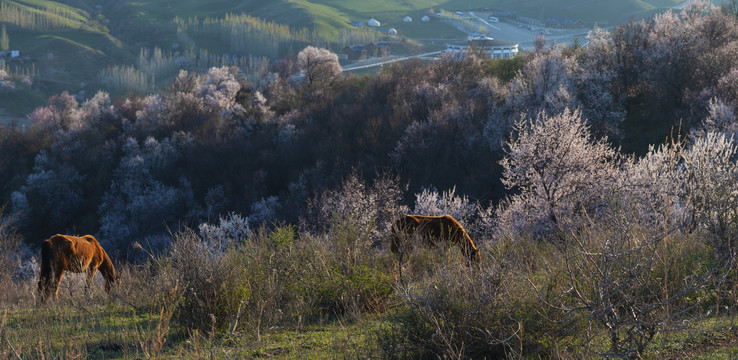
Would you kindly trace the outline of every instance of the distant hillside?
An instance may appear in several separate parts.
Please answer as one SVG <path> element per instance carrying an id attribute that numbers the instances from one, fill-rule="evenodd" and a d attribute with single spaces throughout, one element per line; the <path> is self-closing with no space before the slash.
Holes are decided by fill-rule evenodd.
<path id="1" fill-rule="evenodd" d="M 179 68 L 201 71 L 211 66 L 236 65 L 251 73 L 262 71 L 271 60 L 295 53 L 310 43 L 339 51 L 346 44 L 381 40 L 381 33 L 351 28 L 350 21 L 378 18 L 384 27 L 395 27 L 408 38 L 457 38 L 465 35 L 452 27 L 416 21 L 431 11 L 467 11 L 482 8 L 513 10 L 531 18 L 564 17 L 578 17 L 588 24 L 615 24 L 633 17 L 649 15 L 658 10 L 678 4 L 680 0 L 389 0 L 179 0 L 175 2 L 164 0 L 126 0 L 110 1 L 84 0 L 0 0 L 0 23 L 5 25 L 11 49 L 21 50 L 22 58 L 0 62 L 0 67 L 18 82 L 24 77 L 34 80 L 31 86 L 18 86 L 13 95 L 0 97 L 0 109 L 21 117 L 38 105 L 37 101 L 65 90 L 85 97 L 102 88 L 114 94 L 151 92 L 171 79 Z M 408 24 L 401 22 L 407 14 L 417 20 Z"/>
<path id="2" fill-rule="evenodd" d="M 522 1 L 516 0 L 497 0 L 495 6 L 505 10 L 513 10 L 527 16 L 539 19 L 545 19 L 549 17 L 567 17 L 580 18 L 587 24 L 600 23 L 606 23 L 612 25 L 623 22 L 632 17 L 639 17 L 650 14 L 655 10 L 672 7 L 682 2 L 682 0 L 620 0 L 616 1 L 608 0 L 526 0 Z"/>
<path id="3" fill-rule="evenodd" d="M 105 20 L 91 1 L 84 0 L 59 2 L 44 0 L 0 0 L 0 22 L 5 28 L 9 43 L 7 48 L 20 51 L 20 58 L 0 60 L 0 69 L 4 70 L 15 80 L 26 78 L 33 80 L 31 87 L 19 85 L 14 93 L 0 97 L 0 107 L 12 114 L 21 115 L 36 106 L 39 99 L 46 99 L 48 95 L 67 90 L 74 93 L 82 91 L 96 79 L 100 68 L 131 59 L 123 44 L 110 34 Z"/>

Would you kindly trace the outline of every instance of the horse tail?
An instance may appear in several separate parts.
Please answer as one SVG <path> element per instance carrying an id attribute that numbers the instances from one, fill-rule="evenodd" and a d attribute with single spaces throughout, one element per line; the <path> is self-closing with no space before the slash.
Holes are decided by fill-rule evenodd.
<path id="1" fill-rule="evenodd" d="M 420 225 L 420 221 L 416 216 L 410 215 L 405 215 L 394 222 L 394 223 L 391 229 L 390 242 L 390 249 L 392 253 L 397 253 L 401 252 L 403 248 L 408 245 L 403 243 L 415 232 Z"/>
<path id="2" fill-rule="evenodd" d="M 52 265 L 54 253 L 53 245 L 51 241 L 47 240 L 43 242 L 42 241 L 40 255 L 41 259 L 41 263 L 39 276 L 38 283 L 38 289 L 40 296 L 41 294 L 42 301 L 45 300 L 51 280 L 52 274 Z"/>

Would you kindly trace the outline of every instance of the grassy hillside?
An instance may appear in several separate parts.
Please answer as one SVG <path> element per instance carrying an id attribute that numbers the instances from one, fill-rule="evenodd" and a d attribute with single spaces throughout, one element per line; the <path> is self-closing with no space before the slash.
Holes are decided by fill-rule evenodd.
<path id="1" fill-rule="evenodd" d="M 244 58 L 234 64 L 243 67 L 247 63 L 254 69 L 259 69 L 271 59 L 295 53 L 309 43 L 331 47 L 336 52 L 345 44 L 351 21 L 377 18 L 384 27 L 394 27 L 411 39 L 442 39 L 462 37 L 466 35 L 449 26 L 416 21 L 431 10 L 466 11 L 484 7 L 515 11 L 534 18 L 557 16 L 582 18 L 586 23 L 613 24 L 641 14 L 650 14 L 659 9 L 677 4 L 680 0 L 625 0 L 616 2 L 605 0 L 410 0 L 406 1 L 384 0 L 369 1 L 357 0 L 216 0 L 205 2 L 198 0 L 183 0 L 175 2 L 164 0 L 123 1 L 101 4 L 91 0 L 0 0 L 0 22 L 6 26 L 11 48 L 22 51 L 22 58 L 0 64 L 16 82 L 27 76 L 34 81 L 30 87 L 17 86 L 14 95 L 0 98 L 0 108 L 21 118 L 39 104 L 38 100 L 63 91 L 89 94 L 100 87 L 114 94 L 151 90 L 158 84 L 127 89 L 126 74 L 112 74 L 121 79 L 116 88 L 99 84 L 103 73 L 108 74 L 117 66 L 138 67 L 137 58 L 142 49 L 160 48 L 169 68 L 181 67 L 184 62 L 192 71 L 225 64 L 221 54 L 230 53 L 239 56 L 257 56 L 257 60 Z M 172 74 L 142 73 L 138 68 L 128 74 L 156 79 L 160 84 Z M 402 18 L 408 14 L 417 20 L 412 23 L 403 23 Z M 428 41 L 426 50 L 437 50 L 438 45 Z M 235 20 L 225 20 L 230 14 L 240 16 Z M 32 100 L 17 102 L 10 98 L 27 98 Z M 195 24 L 182 27 L 182 23 Z"/>
<path id="2" fill-rule="evenodd" d="M 671 7 L 683 2 L 679 0 L 622 0 L 618 1 L 600 0 L 531 0 L 523 2 L 512 0 L 498 0 L 495 6 L 505 10 L 514 10 L 524 15 L 535 18 L 562 17 L 568 17 L 581 18 L 585 23 L 604 22 L 612 24 L 623 22 L 632 17 L 637 17 L 641 14 L 647 14 L 659 8 Z"/>
<path id="3" fill-rule="evenodd" d="M 565 314 L 542 299 L 544 290 L 549 294 L 569 293 L 565 277 L 553 265 L 562 261 L 554 244 L 529 242 L 495 245 L 485 242 L 481 267 L 467 267 L 457 249 L 414 249 L 402 266 L 388 250 L 372 248 L 354 231 L 353 224 L 342 223 L 337 235 L 314 237 L 279 228 L 253 237 L 216 257 L 205 251 L 196 235 L 178 234 L 173 247 L 189 251 L 172 251 L 135 266 L 116 264 L 121 280 L 109 297 L 102 291 L 102 279 L 99 275 L 89 293 L 85 291 L 83 274 L 65 273 L 56 302 L 37 303 L 35 282 L 0 280 L 0 339 L 0 358 L 172 359 L 176 358 L 311 359 L 352 358 L 364 359 L 425 358 L 442 357 L 504 359 L 510 352 L 524 359 L 555 358 L 608 358 L 608 337 L 603 325 L 588 321 L 589 312 L 578 311 Z M 725 310 L 699 318 L 665 332 L 658 333 L 642 355 L 648 359 L 700 358 L 705 359 L 735 358 L 738 351 L 738 332 L 735 328 L 735 308 L 726 306 Z M 525 268 L 514 261 L 527 261 Z M 542 283 L 548 290 L 534 287 Z"/>

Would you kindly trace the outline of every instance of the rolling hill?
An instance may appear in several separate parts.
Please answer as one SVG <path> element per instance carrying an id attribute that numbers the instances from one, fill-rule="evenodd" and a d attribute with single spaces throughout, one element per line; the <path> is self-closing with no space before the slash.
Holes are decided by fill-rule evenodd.
<path id="1" fill-rule="evenodd" d="M 243 67 L 261 68 L 268 60 L 296 52 L 309 43 L 340 49 L 343 43 L 352 39 L 350 21 L 379 18 L 383 26 L 395 27 L 412 37 L 457 37 L 463 34 L 450 27 L 419 23 L 403 24 L 402 19 L 406 14 L 418 18 L 432 10 L 472 10 L 483 7 L 514 11 L 533 18 L 560 17 L 577 17 L 589 24 L 612 24 L 678 4 L 680 0 L 407 0 L 238 0 L 181 0 L 174 2 L 167 0 L 121 0 L 100 2 L 91 0 L 0 0 L 0 23 L 6 26 L 10 41 L 10 48 L 20 50 L 23 55 L 20 60 L 7 60 L 0 66 L 17 79 L 30 75 L 34 82 L 31 88 L 17 87 L 16 92 L 28 92 L 28 98 L 37 99 L 63 91 L 90 95 L 101 87 L 117 95 L 133 90 L 146 92 L 147 88 L 126 88 L 126 74 L 156 79 L 149 86 L 164 82 L 171 77 L 171 69 L 184 66 L 196 70 L 225 63 L 224 54 L 241 59 L 236 64 Z M 0 108 L 21 117 L 39 104 L 7 100 L 20 96 L 0 96 Z M 104 70 L 108 74 L 126 66 L 126 73 L 119 75 L 118 88 L 110 88 L 111 82 L 101 83 Z M 167 68 L 168 72 L 151 73 L 143 68 L 142 61 L 160 64 L 156 69 Z M 142 49 L 159 49 L 158 57 L 141 59 Z"/>

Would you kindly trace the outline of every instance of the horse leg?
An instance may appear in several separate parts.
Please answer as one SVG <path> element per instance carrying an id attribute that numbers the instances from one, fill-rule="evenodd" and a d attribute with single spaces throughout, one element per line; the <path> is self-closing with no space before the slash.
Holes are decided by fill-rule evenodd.
<path id="1" fill-rule="evenodd" d="M 53 290 L 53 292 L 55 300 L 58 300 L 58 292 L 60 283 L 64 272 L 64 268 L 62 267 L 58 267 L 55 272 L 54 278 L 53 280 L 53 284 L 49 289 L 49 290 Z"/>
<path id="2" fill-rule="evenodd" d="M 90 267 L 86 272 L 87 277 L 86 278 L 85 292 L 86 292 L 89 297 L 91 294 L 91 288 L 93 284 L 93 280 L 97 270 Z"/>

